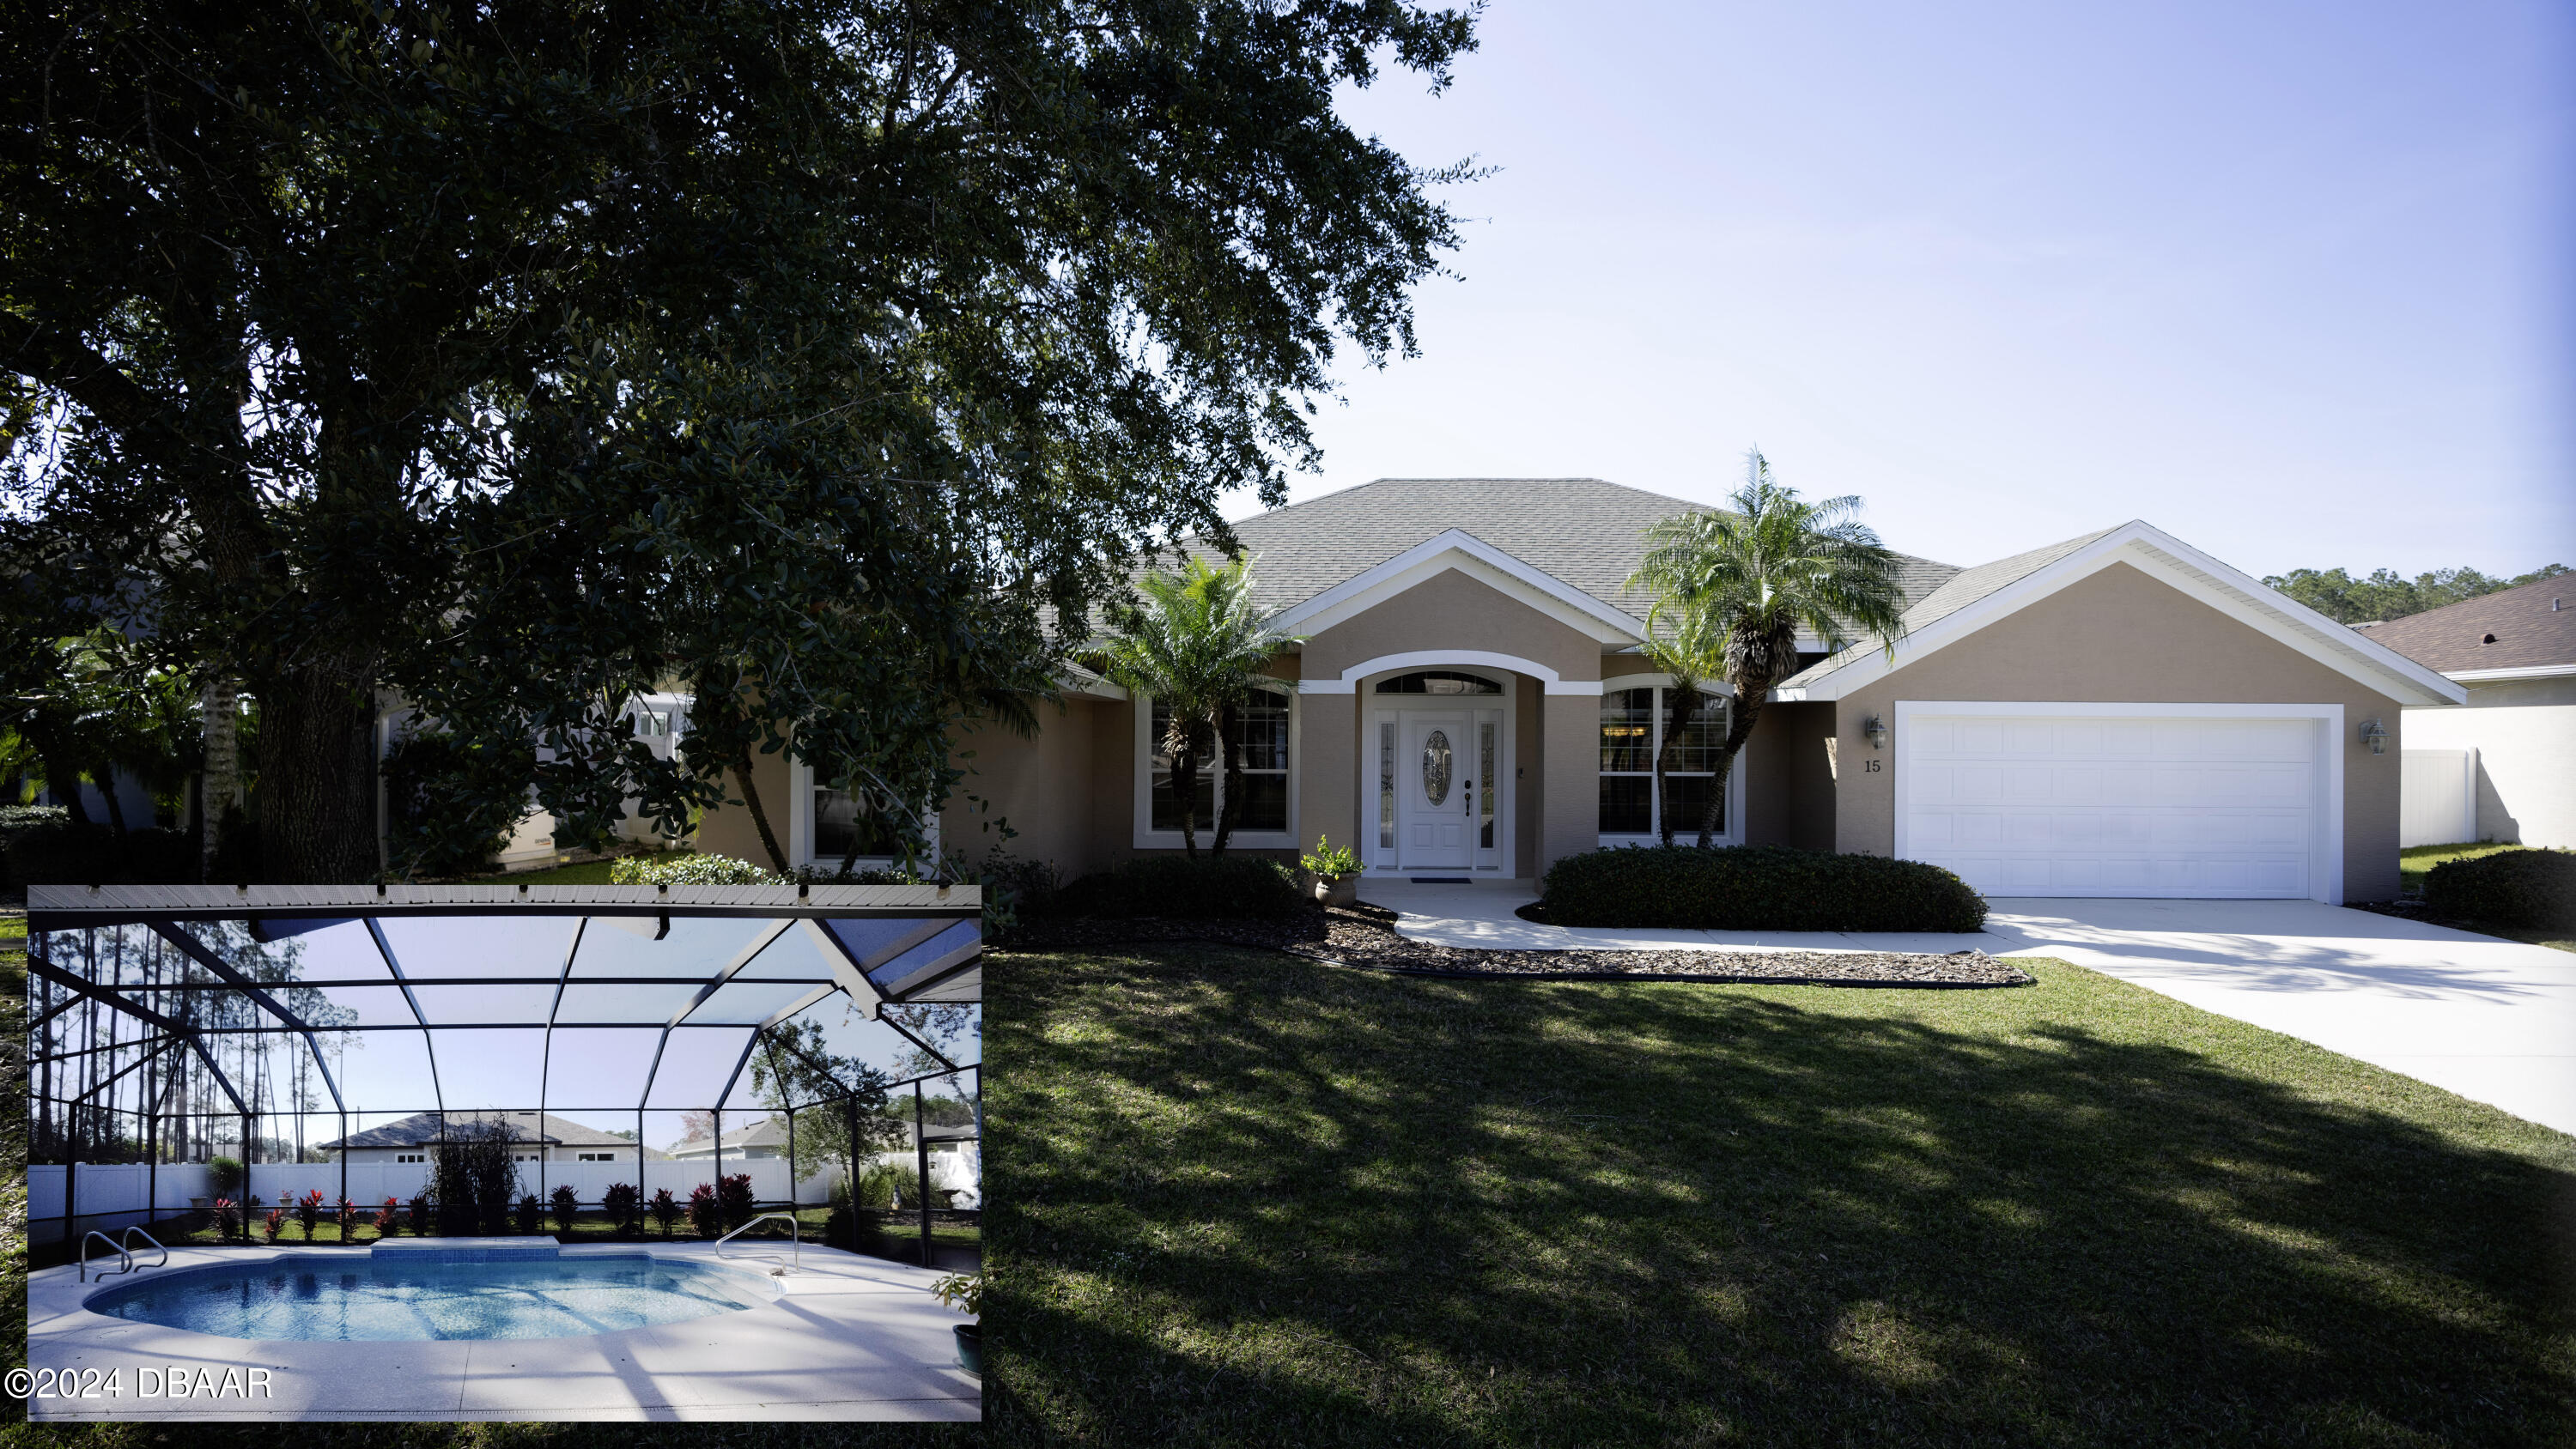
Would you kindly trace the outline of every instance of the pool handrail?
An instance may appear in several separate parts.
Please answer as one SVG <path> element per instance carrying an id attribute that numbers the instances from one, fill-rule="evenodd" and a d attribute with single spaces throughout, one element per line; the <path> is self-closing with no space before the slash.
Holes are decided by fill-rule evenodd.
<path id="1" fill-rule="evenodd" d="M 87 1271 L 90 1261 L 86 1256 L 87 1242 L 93 1238 L 107 1244 L 123 1261 L 123 1266 L 117 1269 L 101 1271 L 99 1278 L 131 1273 L 135 1267 L 132 1254 L 100 1230 L 89 1230 L 81 1240 L 77 1256 L 80 1267 L 79 1281 L 86 1283 L 90 1276 Z"/>
<path id="2" fill-rule="evenodd" d="M 721 1259 L 726 1256 L 723 1251 L 724 1245 L 732 1239 L 763 1221 L 774 1219 L 787 1220 L 791 1226 L 791 1263 L 801 1267 L 801 1223 L 794 1214 L 785 1212 L 771 1212 L 758 1215 L 718 1239 L 715 1248 L 715 1255 Z"/>
<path id="3" fill-rule="evenodd" d="M 164 1266 L 167 1262 L 168 1248 L 159 1242 L 140 1225 L 127 1225 L 119 1235 L 117 1245 L 130 1251 L 130 1236 L 141 1235 L 147 1244 L 160 1252 L 160 1259 L 150 1264 L 138 1264 L 136 1268 Z"/>

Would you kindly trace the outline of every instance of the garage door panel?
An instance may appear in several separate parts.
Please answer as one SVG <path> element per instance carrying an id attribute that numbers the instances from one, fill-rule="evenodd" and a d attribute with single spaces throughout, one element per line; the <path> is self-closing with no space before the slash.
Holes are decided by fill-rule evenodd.
<path id="1" fill-rule="evenodd" d="M 2312 856 L 2321 815 L 2317 731 L 2309 718 L 1948 716 L 1914 717 L 1898 765 L 1908 854 L 1950 868 L 1980 892 L 1995 895 L 2073 895 L 2303 897 L 2311 894 Z"/>

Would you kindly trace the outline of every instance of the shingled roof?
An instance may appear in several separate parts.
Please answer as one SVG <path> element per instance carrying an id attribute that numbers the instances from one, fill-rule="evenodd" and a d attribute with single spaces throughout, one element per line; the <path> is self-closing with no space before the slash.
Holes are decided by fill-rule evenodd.
<path id="1" fill-rule="evenodd" d="M 1270 613 L 1300 604 L 1454 527 L 1642 622 L 1646 601 L 1622 587 L 1643 556 L 1642 531 L 1661 518 L 1710 510 L 1708 506 L 1591 478 L 1462 478 L 1454 479 L 1382 479 L 1239 521 L 1234 530 L 1246 550 L 1255 557 L 1255 599 Z M 1960 572 L 1950 565 L 1899 554 L 1901 583 L 1908 600 L 1921 600 Z M 1199 542 L 1192 551 L 1215 560 L 1216 550 Z"/>
<path id="2" fill-rule="evenodd" d="M 2576 666 L 2576 575 L 2542 580 L 2363 628 L 2364 636 L 2447 675 L 2493 670 Z"/>
<path id="3" fill-rule="evenodd" d="M 515 1140 L 579 1147 L 603 1146 L 624 1147 L 636 1145 L 633 1141 L 549 1114 L 540 1117 L 536 1112 L 488 1111 L 461 1111 L 444 1114 L 444 1122 L 452 1131 L 491 1124 L 507 1127 Z M 410 1116 L 321 1144 L 319 1149 L 416 1147 L 439 1142 L 442 1130 L 442 1113 L 431 1111 Z"/>

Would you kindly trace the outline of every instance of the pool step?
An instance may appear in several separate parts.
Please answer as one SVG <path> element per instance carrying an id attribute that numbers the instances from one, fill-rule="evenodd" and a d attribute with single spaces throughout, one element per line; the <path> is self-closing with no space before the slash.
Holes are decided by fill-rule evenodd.
<path id="1" fill-rule="evenodd" d="M 559 1256 L 559 1243 L 551 1237 L 453 1237 L 380 1240 L 371 1246 L 371 1255 L 410 1261 L 451 1262 L 483 1262 L 528 1259 L 552 1259 Z"/>

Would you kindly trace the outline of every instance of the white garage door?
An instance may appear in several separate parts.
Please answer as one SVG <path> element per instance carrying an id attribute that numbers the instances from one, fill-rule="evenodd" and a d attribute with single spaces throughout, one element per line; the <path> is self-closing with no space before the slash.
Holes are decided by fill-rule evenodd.
<path id="1" fill-rule="evenodd" d="M 1988 896 L 2066 896 L 2324 898 L 2317 880 L 2322 812 L 2321 732 L 2316 718 L 2052 716 L 2044 706 L 2018 706 L 2030 713 L 1906 712 L 1898 741 L 1899 855 L 1944 866 Z"/>

